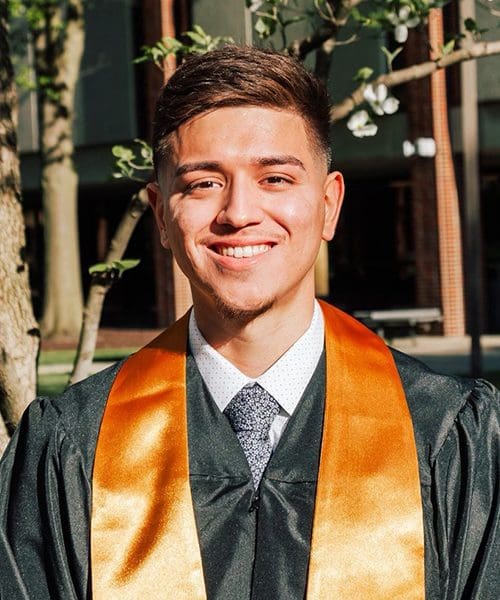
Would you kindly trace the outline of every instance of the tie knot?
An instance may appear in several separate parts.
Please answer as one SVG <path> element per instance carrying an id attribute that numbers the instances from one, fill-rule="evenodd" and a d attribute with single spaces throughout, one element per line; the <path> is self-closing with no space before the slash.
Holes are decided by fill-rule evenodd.
<path id="1" fill-rule="evenodd" d="M 252 432 L 261 439 L 267 438 L 272 423 L 279 411 L 279 403 L 257 383 L 250 386 L 245 386 L 235 395 L 226 408 L 224 412 L 229 420 L 233 429 L 236 433 L 245 431 Z"/>

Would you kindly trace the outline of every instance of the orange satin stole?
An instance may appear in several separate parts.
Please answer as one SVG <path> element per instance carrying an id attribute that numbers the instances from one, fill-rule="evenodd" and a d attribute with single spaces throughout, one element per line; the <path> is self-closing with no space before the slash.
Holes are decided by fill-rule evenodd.
<path id="1" fill-rule="evenodd" d="M 307 599 L 423 600 L 424 596 L 424 555 L 422 515 L 417 458 L 411 420 L 398 374 L 389 350 L 377 336 L 337 309 L 322 303 L 325 320 L 327 375 L 325 413 L 307 587 Z M 93 599 L 120 600 L 169 598 L 193 600 L 206 598 L 199 544 L 190 490 L 186 408 L 185 357 L 188 315 L 126 361 L 115 379 L 107 403 L 98 440 L 94 465 L 91 528 L 91 558 Z"/>

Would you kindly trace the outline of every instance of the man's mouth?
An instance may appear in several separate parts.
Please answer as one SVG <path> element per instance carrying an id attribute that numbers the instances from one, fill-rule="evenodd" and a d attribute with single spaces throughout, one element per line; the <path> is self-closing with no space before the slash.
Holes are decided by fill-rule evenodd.
<path id="1" fill-rule="evenodd" d="M 248 258 L 268 252 L 271 248 L 271 244 L 260 244 L 258 245 L 236 246 L 222 246 L 215 245 L 213 248 L 217 253 L 223 256 L 227 256 L 237 258 Z"/>

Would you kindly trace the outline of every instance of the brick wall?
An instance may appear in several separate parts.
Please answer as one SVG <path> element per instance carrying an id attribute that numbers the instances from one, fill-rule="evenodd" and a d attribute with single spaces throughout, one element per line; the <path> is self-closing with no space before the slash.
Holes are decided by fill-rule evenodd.
<path id="1" fill-rule="evenodd" d="M 437 149 L 435 160 L 435 168 L 439 238 L 439 244 L 442 306 L 443 314 L 443 334 L 448 335 L 465 335 L 465 325 L 464 296 L 461 235 L 459 204 L 449 131 L 445 73 L 442 69 L 431 76 L 431 96 L 433 108 L 433 128 Z M 443 31 L 442 10 L 432 9 L 429 18 L 429 37 L 431 48 L 431 57 L 434 58 L 439 55 L 439 49 L 444 42 Z"/>
<path id="2" fill-rule="evenodd" d="M 430 78 L 412 82 L 407 85 L 409 128 L 409 137 L 412 141 L 419 137 L 433 137 L 436 142 L 437 151 L 435 159 L 414 157 L 412 161 L 411 173 L 415 246 L 416 280 L 416 293 L 417 305 L 422 307 L 439 306 L 443 312 L 443 335 L 464 335 L 465 325 L 461 236 L 459 206 L 452 152 L 449 136 L 448 113 L 445 71 L 439 71 Z M 434 9 L 430 14 L 428 35 L 426 31 L 412 31 L 405 48 L 405 57 L 407 64 L 424 62 L 429 59 L 429 47 L 436 50 L 443 43 L 442 12 Z"/>

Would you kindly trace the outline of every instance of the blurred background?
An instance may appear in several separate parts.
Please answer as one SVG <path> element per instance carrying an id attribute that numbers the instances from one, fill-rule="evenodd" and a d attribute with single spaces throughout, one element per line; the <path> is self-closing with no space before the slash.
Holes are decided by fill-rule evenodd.
<path id="1" fill-rule="evenodd" d="M 335 241 L 323 247 L 317 266 L 317 293 L 353 314 L 387 337 L 424 335 L 471 340 L 472 371 L 481 371 L 481 335 L 500 333 L 500 3 L 496 0 L 436 0 L 269 0 L 142 0 L 13 0 L 1 2 L 2 142 L 5 151 L 0 176 L 3 211 L 0 218 L 5 237 L 0 246 L 2 262 L 14 268 L 0 271 L 3 311 L 0 315 L 0 341 L 12 359 L 0 365 L 0 372 L 14 368 L 16 385 L 31 394 L 24 372 L 36 363 L 40 329 L 44 347 L 75 347 L 80 334 L 83 308 L 93 283 L 107 294 L 92 327 L 107 330 L 155 330 L 167 326 L 190 305 L 189 291 L 170 254 L 161 248 L 151 213 L 139 208 L 130 234 L 111 264 L 109 250 L 116 229 L 151 176 L 149 143 L 155 99 L 176 65 L 190 54 L 231 42 L 272 47 L 294 56 L 327 82 L 332 102 L 331 123 L 333 166 L 346 176 L 347 196 Z M 132 347 L 143 340 L 136 337 L 120 343 Z"/>

